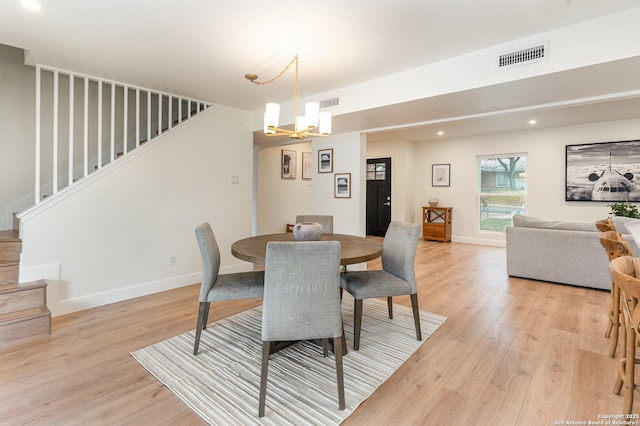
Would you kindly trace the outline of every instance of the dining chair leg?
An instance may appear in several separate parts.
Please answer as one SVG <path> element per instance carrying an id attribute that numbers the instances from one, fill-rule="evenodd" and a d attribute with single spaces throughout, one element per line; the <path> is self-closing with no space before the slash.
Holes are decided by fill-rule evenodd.
<path id="1" fill-rule="evenodd" d="M 613 309 L 614 301 L 614 290 L 616 286 L 612 281 L 611 284 L 611 294 L 610 305 L 610 309 L 607 328 L 605 332 L 605 338 L 609 338 L 612 330 L 613 330 L 613 317 L 614 307 Z"/>
<path id="2" fill-rule="evenodd" d="M 264 340 L 262 350 L 261 375 L 260 389 L 259 398 L 259 417 L 264 417 L 265 411 L 265 406 L 267 383 L 269 356 L 271 348 L 271 342 L 265 341 Z"/>
<path id="3" fill-rule="evenodd" d="M 625 367 L 626 359 L 623 358 L 618 361 L 618 373 L 616 381 L 613 392 L 616 395 L 620 395 L 622 387 L 624 383 L 625 371 Z"/>
<path id="4" fill-rule="evenodd" d="M 205 302 L 200 302 L 199 306 L 199 310 L 197 323 L 196 330 L 193 355 L 197 355 L 198 353 L 199 346 L 201 335 L 202 329 L 203 331 L 205 324 L 206 326 L 206 321 L 205 317 L 209 307 L 209 303 Z"/>
<path id="5" fill-rule="evenodd" d="M 417 294 L 415 293 L 410 295 L 411 302 L 412 306 L 414 320 L 416 332 L 416 337 L 418 341 L 422 341 L 421 328 L 418 301 Z"/>
<path id="6" fill-rule="evenodd" d="M 625 332 L 625 357 L 620 359 L 618 365 L 618 373 L 613 393 L 619 395 L 624 384 L 626 391 L 624 397 L 623 410 L 623 414 L 630 414 L 632 410 L 635 391 L 635 367 L 636 361 L 635 357 L 636 345 L 636 341 L 635 332 L 629 324 L 629 319 L 625 312 L 624 318 Z"/>
<path id="7" fill-rule="evenodd" d="M 387 301 L 388 309 L 389 319 L 393 319 L 393 306 L 392 297 L 387 297 Z"/>
<path id="8" fill-rule="evenodd" d="M 206 308 L 204 314 L 203 330 L 207 328 L 208 321 L 210 309 L 210 304 L 208 301 L 206 304 Z"/>
<path id="9" fill-rule="evenodd" d="M 359 345 L 361 330 L 362 317 L 363 303 L 363 299 L 355 299 L 354 302 L 354 350 L 359 350 Z"/>
<path id="10" fill-rule="evenodd" d="M 320 340 L 322 341 L 323 354 L 323 357 L 327 357 L 329 352 L 329 340 L 328 338 L 324 338 Z M 335 342 L 334 340 L 334 344 L 335 346 Z"/>
<path id="11" fill-rule="evenodd" d="M 339 410 L 344 410 L 345 406 L 344 379 L 343 369 L 342 354 L 342 337 L 334 337 L 334 351 L 335 355 L 336 369 L 339 403 Z"/>
<path id="12" fill-rule="evenodd" d="M 611 327 L 608 331 L 609 331 L 609 336 L 606 336 L 611 338 L 611 344 L 609 354 L 610 357 L 614 358 L 617 350 L 619 333 L 620 325 L 620 288 L 612 283 L 611 295 L 612 297 L 612 303 L 610 315 L 610 319 Z"/>
<path id="13" fill-rule="evenodd" d="M 616 382 L 614 387 L 613 394 L 620 395 L 622 387 L 624 383 L 626 373 L 625 372 L 625 358 L 621 358 L 618 362 L 617 367 L 617 375 Z M 627 348 L 627 325 L 625 315 L 621 315 L 620 334 L 620 338 L 622 342 L 622 348 L 623 356 L 627 355 L 626 354 Z M 633 333 L 632 329 L 629 333 Z M 633 337 L 633 334 L 628 335 Z"/>
<path id="14" fill-rule="evenodd" d="M 633 406 L 634 395 L 635 391 L 634 375 L 635 369 L 635 365 L 634 358 L 625 358 L 626 383 L 625 384 L 626 392 L 624 396 L 623 414 L 631 414 Z"/>
<path id="15" fill-rule="evenodd" d="M 344 326 L 344 321 L 342 324 L 341 344 L 342 351 L 342 355 L 344 355 L 348 354 L 347 343 L 345 335 Z M 335 344 L 335 339 L 334 341 L 334 346 Z"/>

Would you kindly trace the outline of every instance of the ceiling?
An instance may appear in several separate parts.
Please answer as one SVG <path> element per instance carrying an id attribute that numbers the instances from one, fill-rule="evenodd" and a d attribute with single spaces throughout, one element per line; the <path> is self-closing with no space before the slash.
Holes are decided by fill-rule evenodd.
<path id="1" fill-rule="evenodd" d="M 300 56 L 300 97 L 331 91 L 503 43 L 640 6 L 639 0 L 446 0 L 325 0 L 316 3 L 305 0 L 238 0 L 223 2 L 200 0 L 111 0 L 107 1 L 41 0 L 43 10 L 33 13 L 22 8 L 17 0 L 3 0 L 0 4 L 0 43 L 25 49 L 27 64 L 41 64 L 252 111 L 261 109 L 266 101 L 289 102 L 293 94 L 282 87 L 292 87 L 292 72 L 282 77 L 284 83 L 257 87 L 244 80 L 245 73 L 256 73 L 262 81 L 275 76 L 297 52 Z M 608 100 L 604 94 L 640 90 L 639 64 L 635 58 L 628 80 L 609 82 L 606 88 L 593 76 L 603 75 L 606 64 L 587 69 L 447 95 L 334 117 L 334 131 L 379 128 L 369 140 L 403 139 L 426 140 L 435 137 L 436 131 L 444 128 L 448 137 L 522 129 L 524 119 L 540 117 L 537 122 L 556 125 L 577 124 L 592 117 L 637 118 L 632 111 L 640 111 L 640 95 Z M 562 105 L 564 99 L 591 99 L 578 105 Z M 578 79 L 589 83 L 582 85 L 572 84 Z"/>

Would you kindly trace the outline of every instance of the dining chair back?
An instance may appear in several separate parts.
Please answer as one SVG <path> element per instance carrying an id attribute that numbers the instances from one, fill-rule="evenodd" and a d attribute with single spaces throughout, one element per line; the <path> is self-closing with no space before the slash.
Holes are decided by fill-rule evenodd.
<path id="1" fill-rule="evenodd" d="M 616 231 L 616 227 L 612 220 L 607 218 L 608 219 L 604 219 L 596 221 L 596 228 L 602 232 L 612 231 Z"/>
<path id="2" fill-rule="evenodd" d="M 219 247 L 212 229 L 209 223 L 203 223 L 197 227 L 195 231 L 201 255 L 202 265 L 202 281 L 199 296 L 199 308 L 193 354 L 197 356 L 202 331 L 207 327 L 210 303 L 223 301 L 256 298 L 262 298 L 264 289 L 264 271 L 254 271 L 226 274 L 219 274 L 221 260 Z"/>
<path id="3" fill-rule="evenodd" d="M 622 322 L 621 320 L 622 314 L 620 310 L 620 290 L 612 280 L 611 285 L 611 293 L 609 319 L 607 328 L 605 332 L 605 337 L 611 338 L 609 356 L 614 357 L 617 350 L 619 333 Z M 623 240 L 622 236 L 614 230 L 603 232 L 599 235 L 599 240 L 604 249 L 609 261 L 622 256 L 628 256 L 632 255 L 631 249 L 629 243 Z"/>
<path id="4" fill-rule="evenodd" d="M 333 215 L 296 215 L 296 223 L 308 222 L 319 223 L 323 226 L 323 233 L 333 233 Z"/>
<path id="5" fill-rule="evenodd" d="M 342 358 L 342 336 L 343 332 L 340 302 L 340 280 L 339 275 L 340 253 L 340 243 L 336 241 L 314 241 L 312 242 L 268 242 L 266 255 L 262 323 L 262 337 L 263 343 L 260 394 L 259 399 L 259 416 L 264 417 L 269 358 L 277 342 L 317 339 L 323 340 L 323 347 L 327 347 L 328 340 L 333 338 L 338 388 L 339 410 L 345 409 Z"/>
<path id="6" fill-rule="evenodd" d="M 609 265 L 610 274 L 615 285 L 620 289 L 625 331 L 625 350 L 624 357 L 619 360 L 617 380 L 614 389 L 614 393 L 619 395 L 624 384 L 625 390 L 622 414 L 632 414 L 635 390 L 640 390 L 639 386 L 635 382 L 635 367 L 640 361 L 636 357 L 636 347 L 640 339 L 640 308 L 637 303 L 640 298 L 640 259 L 629 256 L 621 256 L 611 261 Z"/>
<path id="7" fill-rule="evenodd" d="M 354 349 L 358 350 L 360 341 L 363 300 L 369 298 L 386 297 L 388 306 L 389 318 L 393 319 L 393 296 L 409 295 L 411 300 L 417 340 L 422 340 L 414 265 L 417 243 L 420 233 L 420 226 L 416 224 L 392 221 L 385 235 L 383 243 L 382 270 L 349 271 L 341 274 L 341 288 L 351 294 L 354 298 Z"/>

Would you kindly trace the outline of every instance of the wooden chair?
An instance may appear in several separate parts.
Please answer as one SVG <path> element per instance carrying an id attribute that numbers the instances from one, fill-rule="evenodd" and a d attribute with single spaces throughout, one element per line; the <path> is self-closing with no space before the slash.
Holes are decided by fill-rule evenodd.
<path id="1" fill-rule="evenodd" d="M 612 280 L 611 287 L 611 297 L 608 326 L 604 336 L 611 339 L 611 345 L 609 353 L 609 357 L 614 357 L 617 349 L 619 332 L 621 327 L 620 290 Z M 609 260 L 610 261 L 621 256 L 628 256 L 632 255 L 629 243 L 623 240 L 620 234 L 615 231 L 607 231 L 601 233 L 599 237 L 600 243 L 604 248 Z"/>
<path id="2" fill-rule="evenodd" d="M 596 221 L 596 228 L 602 232 L 612 231 L 616 231 L 616 227 L 614 223 L 613 223 L 611 219 L 602 219 L 604 220 L 600 220 Z"/>
<path id="3" fill-rule="evenodd" d="M 329 215 L 296 215 L 296 224 L 303 222 L 309 222 L 320 223 L 323 228 L 323 233 L 333 233 L 333 216 Z"/>
<path id="4" fill-rule="evenodd" d="M 336 241 L 310 241 L 306 242 L 268 242 L 266 254 L 263 307 L 262 318 L 262 338 L 263 342 L 260 392 L 259 399 L 259 417 L 264 417 L 269 358 L 278 342 L 317 339 L 322 339 L 324 356 L 328 354 L 328 339 L 333 339 L 338 389 L 339 409 L 344 410 L 345 404 L 342 356 L 342 338 L 343 332 L 340 301 L 340 283 L 339 270 L 341 244 Z"/>
<path id="5" fill-rule="evenodd" d="M 202 331 L 207 326 L 210 302 L 256 298 L 262 298 L 264 289 L 264 271 L 254 271 L 219 275 L 220 261 L 220 251 L 212 229 L 209 223 L 203 223 L 197 227 L 195 231 L 201 254 L 203 271 L 201 287 L 199 297 L 199 309 L 193 355 L 197 355 Z"/>
<path id="6" fill-rule="evenodd" d="M 618 374 L 613 393 L 619 395 L 624 384 L 626 391 L 624 396 L 623 413 L 629 415 L 632 411 L 635 390 L 640 390 L 640 386 L 635 383 L 635 366 L 640 360 L 635 357 L 637 344 L 640 340 L 640 310 L 637 301 L 640 296 L 640 260 L 628 255 L 611 260 L 609 267 L 612 279 L 615 284 L 620 290 L 622 295 L 621 299 L 625 330 L 625 357 L 620 359 L 618 366 Z"/>
<path id="7" fill-rule="evenodd" d="M 389 318 L 393 319 L 392 296 L 410 295 L 413 312 L 417 340 L 422 340 L 414 265 L 415 255 L 420 229 L 420 225 L 393 221 L 389 226 L 383 242 L 382 270 L 351 271 L 341 274 L 341 288 L 351 294 L 354 298 L 354 349 L 359 350 L 363 304 L 363 300 L 369 298 L 386 297 L 388 306 Z"/>

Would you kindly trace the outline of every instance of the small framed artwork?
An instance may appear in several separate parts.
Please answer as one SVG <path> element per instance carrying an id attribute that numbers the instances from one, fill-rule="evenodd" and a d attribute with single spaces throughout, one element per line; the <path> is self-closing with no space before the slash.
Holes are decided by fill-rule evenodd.
<path id="1" fill-rule="evenodd" d="M 297 152 L 292 150 L 282 150 L 281 161 L 281 179 L 296 179 L 296 158 Z"/>
<path id="2" fill-rule="evenodd" d="M 307 180 L 311 180 L 312 153 L 310 152 L 303 152 L 302 155 L 302 179 Z"/>
<path id="3" fill-rule="evenodd" d="M 318 173 L 333 173 L 333 149 L 325 149 L 323 150 L 318 150 Z"/>
<path id="4" fill-rule="evenodd" d="M 336 173 L 334 176 L 335 180 L 334 195 L 335 198 L 351 198 L 351 173 Z"/>
<path id="5" fill-rule="evenodd" d="M 450 187 L 450 164 L 432 164 L 432 186 L 436 187 L 440 186 L 445 187 Z"/>

